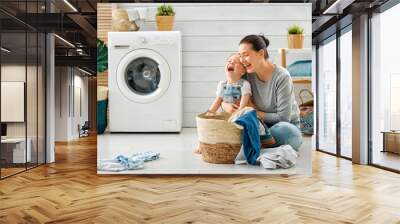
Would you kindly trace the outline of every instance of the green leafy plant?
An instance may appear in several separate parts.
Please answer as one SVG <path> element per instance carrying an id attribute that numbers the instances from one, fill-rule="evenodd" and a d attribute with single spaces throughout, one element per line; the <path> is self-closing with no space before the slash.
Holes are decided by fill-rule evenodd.
<path id="1" fill-rule="evenodd" d="M 103 72 L 107 70 L 108 68 L 108 50 L 107 46 L 104 42 L 99 39 L 97 39 L 97 72 Z"/>
<path id="2" fill-rule="evenodd" d="M 175 13 L 172 6 L 171 5 L 167 5 L 166 4 L 159 6 L 157 9 L 157 14 L 155 15 L 160 16 L 174 16 L 175 14 Z"/>
<path id="3" fill-rule="evenodd" d="M 288 33 L 291 34 L 295 35 L 298 34 L 303 34 L 304 30 L 303 28 L 298 25 L 293 25 L 288 28 Z"/>

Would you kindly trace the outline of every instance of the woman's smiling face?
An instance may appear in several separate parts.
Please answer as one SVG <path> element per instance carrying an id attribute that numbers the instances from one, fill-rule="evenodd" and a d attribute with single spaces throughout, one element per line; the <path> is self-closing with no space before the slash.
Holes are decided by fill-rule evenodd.
<path id="1" fill-rule="evenodd" d="M 264 61 L 265 61 L 264 56 L 264 51 L 262 50 L 258 51 L 258 52 L 253 49 L 251 44 L 247 43 L 243 43 L 239 45 L 239 50 L 240 60 L 243 65 L 248 73 L 254 73 L 256 68 Z"/>

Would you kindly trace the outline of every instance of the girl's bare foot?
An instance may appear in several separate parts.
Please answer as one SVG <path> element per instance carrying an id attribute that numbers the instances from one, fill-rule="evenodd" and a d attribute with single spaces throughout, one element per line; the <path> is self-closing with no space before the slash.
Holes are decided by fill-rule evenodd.
<path id="1" fill-rule="evenodd" d="M 195 150 L 194 153 L 199 154 L 201 154 L 201 149 L 199 145 Z"/>
<path id="2" fill-rule="evenodd" d="M 271 139 L 265 140 L 261 140 L 261 147 L 264 148 L 268 148 L 275 144 L 276 144 L 276 140 L 273 138 Z"/>

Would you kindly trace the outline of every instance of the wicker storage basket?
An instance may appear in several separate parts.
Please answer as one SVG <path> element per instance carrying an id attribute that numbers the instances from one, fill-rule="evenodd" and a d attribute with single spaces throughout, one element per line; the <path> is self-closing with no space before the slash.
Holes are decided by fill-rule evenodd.
<path id="1" fill-rule="evenodd" d="M 231 115 L 227 113 L 221 113 L 216 115 L 210 116 L 206 116 L 204 112 L 196 117 L 198 136 L 199 142 L 199 146 L 201 150 L 202 159 L 207 162 L 212 163 L 225 164 L 234 163 L 234 160 L 240 150 L 242 142 L 242 127 L 227 121 Z"/>

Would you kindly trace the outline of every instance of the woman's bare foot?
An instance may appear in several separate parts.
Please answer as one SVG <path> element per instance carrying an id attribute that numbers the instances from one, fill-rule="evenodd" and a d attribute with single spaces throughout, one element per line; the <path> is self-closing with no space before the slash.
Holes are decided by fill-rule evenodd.
<path id="1" fill-rule="evenodd" d="M 201 154 L 201 149 L 199 145 L 195 150 L 194 153 L 199 154 Z"/>

